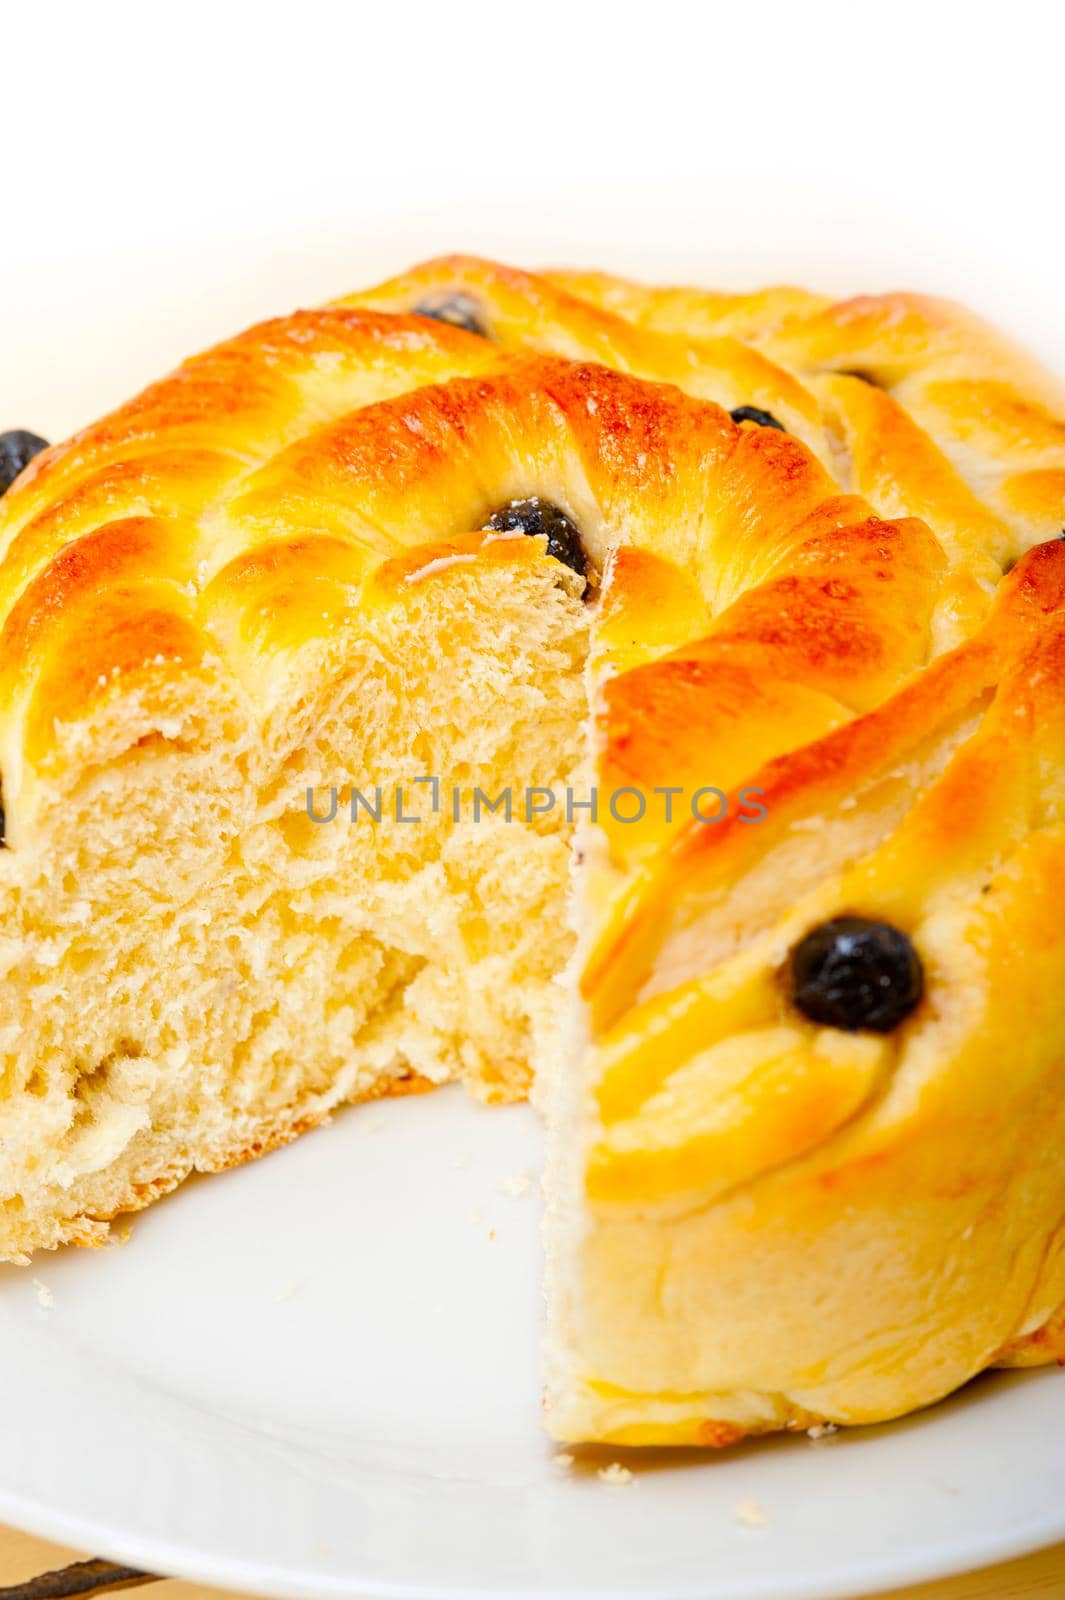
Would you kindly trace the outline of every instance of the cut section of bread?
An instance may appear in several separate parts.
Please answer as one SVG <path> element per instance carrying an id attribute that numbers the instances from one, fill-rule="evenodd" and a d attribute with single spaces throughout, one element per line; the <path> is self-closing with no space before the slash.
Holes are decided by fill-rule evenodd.
<path id="1" fill-rule="evenodd" d="M 1055 900 L 1065 861 L 1065 717 L 1065 544 L 1034 549 L 1004 581 L 991 620 L 971 643 L 937 659 L 882 705 L 754 774 L 767 813 L 759 827 L 687 825 L 649 871 L 590 885 L 580 969 L 587 1008 L 579 1071 L 560 1077 L 554 1109 L 548 1240 L 553 1311 L 550 1425 L 558 1438 L 713 1445 L 772 1428 L 879 1421 L 931 1402 L 990 1364 L 1065 1357 L 1059 1310 L 1065 1297 L 1065 1028 L 1057 995 L 1064 960 Z M 825 1025 L 798 1005 L 794 955 L 811 935 L 847 919 L 899 930 L 920 958 L 924 993 L 896 1026 Z"/>
<path id="2" fill-rule="evenodd" d="M 721 1444 L 771 1428 L 880 1420 L 931 1402 L 989 1364 L 1065 1359 L 1065 1031 L 1056 997 L 1065 969 L 1052 896 L 1064 853 L 1065 401 L 1047 376 L 956 307 L 907 295 L 836 304 L 794 289 L 738 297 L 641 288 L 595 274 L 535 276 L 456 256 L 329 307 L 268 323 L 201 356 L 74 440 L 39 455 L 0 503 L 0 759 L 4 804 L 0 1254 L 15 1261 L 64 1242 L 102 1243 L 111 1220 L 182 1181 L 270 1149 L 352 1101 L 460 1080 L 489 1101 L 533 1094 L 548 1116 L 549 1429 L 562 1440 Z"/>

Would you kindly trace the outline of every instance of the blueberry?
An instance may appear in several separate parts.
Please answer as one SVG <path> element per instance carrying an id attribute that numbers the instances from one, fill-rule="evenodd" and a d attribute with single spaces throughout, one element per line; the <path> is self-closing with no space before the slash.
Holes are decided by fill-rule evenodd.
<path id="1" fill-rule="evenodd" d="M 546 536 L 548 554 L 584 578 L 587 572 L 587 562 L 578 529 L 568 516 L 550 501 L 535 496 L 512 500 L 495 511 L 484 524 L 486 528 L 502 532 L 519 532 L 526 535 Z"/>
<path id="2" fill-rule="evenodd" d="M 768 411 L 750 406 L 742 406 L 730 411 L 731 418 L 735 423 L 749 422 L 783 431 L 787 431 L 781 423 Z"/>
<path id="3" fill-rule="evenodd" d="M 488 337 L 477 302 L 468 295 L 457 292 L 445 297 L 437 297 L 423 301 L 413 308 L 415 314 L 448 324 L 484 338 Z"/>
<path id="4" fill-rule="evenodd" d="M 48 441 L 29 431 L 17 429 L 0 433 L 0 495 L 3 495 L 33 458 L 48 447 Z"/>
<path id="5" fill-rule="evenodd" d="M 811 930 L 793 949 L 790 962 L 794 1004 L 812 1021 L 849 1031 L 868 1030 L 883 1033 L 891 1031 L 911 1013 L 922 998 L 924 983 L 921 961 L 909 937 L 892 925 L 855 916 L 838 916 Z"/>

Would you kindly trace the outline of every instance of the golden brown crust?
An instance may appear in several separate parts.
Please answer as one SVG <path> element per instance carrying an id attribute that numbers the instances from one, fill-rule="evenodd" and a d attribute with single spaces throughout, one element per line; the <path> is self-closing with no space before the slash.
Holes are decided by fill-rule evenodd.
<path id="1" fill-rule="evenodd" d="M 308 562 L 307 539 L 327 536 L 349 552 L 347 571 L 334 577 L 339 605 L 358 605 L 362 576 L 402 547 L 476 528 L 511 493 L 541 492 L 572 506 L 600 563 L 621 539 L 657 545 L 666 557 L 709 574 L 710 543 L 728 538 L 728 516 L 744 515 L 746 546 L 773 546 L 775 581 L 787 570 L 788 543 L 811 535 L 818 522 L 835 527 L 862 516 L 793 440 L 740 431 L 715 407 L 598 367 L 484 353 L 483 342 L 409 318 L 407 339 L 452 370 L 461 360 L 477 372 L 346 411 L 279 448 L 294 403 L 278 372 L 294 331 L 273 325 L 197 362 L 53 456 L 4 506 L 11 561 L 22 556 L 26 526 L 46 484 L 53 485 L 52 526 L 66 495 L 84 496 L 86 465 L 110 466 L 118 453 L 163 450 L 220 437 L 268 457 L 219 489 L 217 477 L 188 485 L 180 517 L 121 515 L 112 495 L 102 523 L 62 542 L 28 580 L 21 559 L 0 571 L 0 594 L 9 596 L 2 643 L 8 706 L 21 712 L 23 754 L 33 767 L 47 762 L 55 727 L 87 716 L 118 679 L 144 676 L 146 687 L 186 673 L 206 655 L 221 655 L 236 677 L 256 681 L 269 658 L 321 631 L 320 580 L 331 570 Z M 299 631 L 294 597 L 283 609 L 266 604 L 278 585 L 304 586 L 315 579 Z M 296 319 L 298 363 L 336 333 Z M 334 389 L 342 408 L 354 391 L 366 393 L 367 373 L 351 354 L 352 371 Z M 356 322 L 371 313 L 336 312 L 349 355 Z M 365 340 L 376 354 L 380 333 L 373 317 Z M 252 351 L 266 361 L 269 380 L 258 381 Z M 265 418 L 265 393 L 276 403 Z"/>
<path id="2" fill-rule="evenodd" d="M 1044 1365 L 1052 1362 L 1065 1367 L 1065 1304 L 1047 1322 L 1030 1333 L 1010 1342 L 996 1356 L 994 1365 L 1006 1367 L 1023 1367 Z"/>

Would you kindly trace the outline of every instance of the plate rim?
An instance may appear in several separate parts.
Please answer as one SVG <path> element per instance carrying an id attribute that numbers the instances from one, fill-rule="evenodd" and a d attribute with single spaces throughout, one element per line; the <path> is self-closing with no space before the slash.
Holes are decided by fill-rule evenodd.
<path id="1" fill-rule="evenodd" d="M 18 1530 L 103 1559 L 124 1563 L 158 1578 L 204 1584 L 256 1600 L 548 1600 L 620 1600 L 641 1590 L 487 1587 L 465 1582 L 462 1587 L 373 1581 L 369 1587 L 355 1574 L 345 1580 L 273 1565 L 255 1568 L 239 1558 L 213 1556 L 177 1540 L 168 1550 L 161 1542 L 116 1530 L 34 1496 L 23 1496 L 0 1485 L 0 1519 Z M 969 1543 L 957 1559 L 928 1552 L 893 1559 L 891 1569 L 876 1572 L 872 1563 L 852 1562 L 848 1570 L 791 1584 L 786 1600 L 872 1600 L 873 1596 L 984 1570 L 1046 1550 L 1065 1540 L 1065 1505 L 1058 1520 L 1009 1534 L 987 1532 L 980 1540 Z M 735 1600 L 778 1600 L 772 1578 L 759 1576 L 752 1579 L 736 1578 L 732 1591 Z M 698 1590 L 686 1587 L 660 1591 L 655 1600 L 705 1600 Z"/>

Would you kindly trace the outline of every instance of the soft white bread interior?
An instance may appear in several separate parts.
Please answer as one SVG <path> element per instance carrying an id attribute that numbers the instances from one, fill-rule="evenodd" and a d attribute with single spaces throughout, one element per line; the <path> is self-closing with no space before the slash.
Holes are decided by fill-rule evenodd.
<path id="1" fill-rule="evenodd" d="M 562 793 L 578 759 L 588 618 L 572 574 L 521 538 L 480 549 L 480 536 L 467 552 L 430 551 L 378 574 L 376 601 L 329 640 L 307 644 L 291 663 L 298 694 L 280 699 L 266 730 L 217 673 L 190 674 L 160 705 L 117 683 L 90 728 L 94 751 L 109 751 L 25 818 L 15 847 L 2 852 L 6 1083 L 3 1107 L 4 1252 L 9 1258 L 68 1239 L 103 1239 L 107 1219 L 172 1187 L 191 1171 L 215 1170 L 270 1148 L 322 1120 L 338 1103 L 462 1078 L 485 1099 L 508 1099 L 526 1092 L 533 1051 L 553 1026 L 571 936 L 561 911 L 568 870 L 566 809 L 522 811 L 525 784 Z M 476 789 L 492 802 L 514 790 L 511 820 L 474 801 Z"/>

